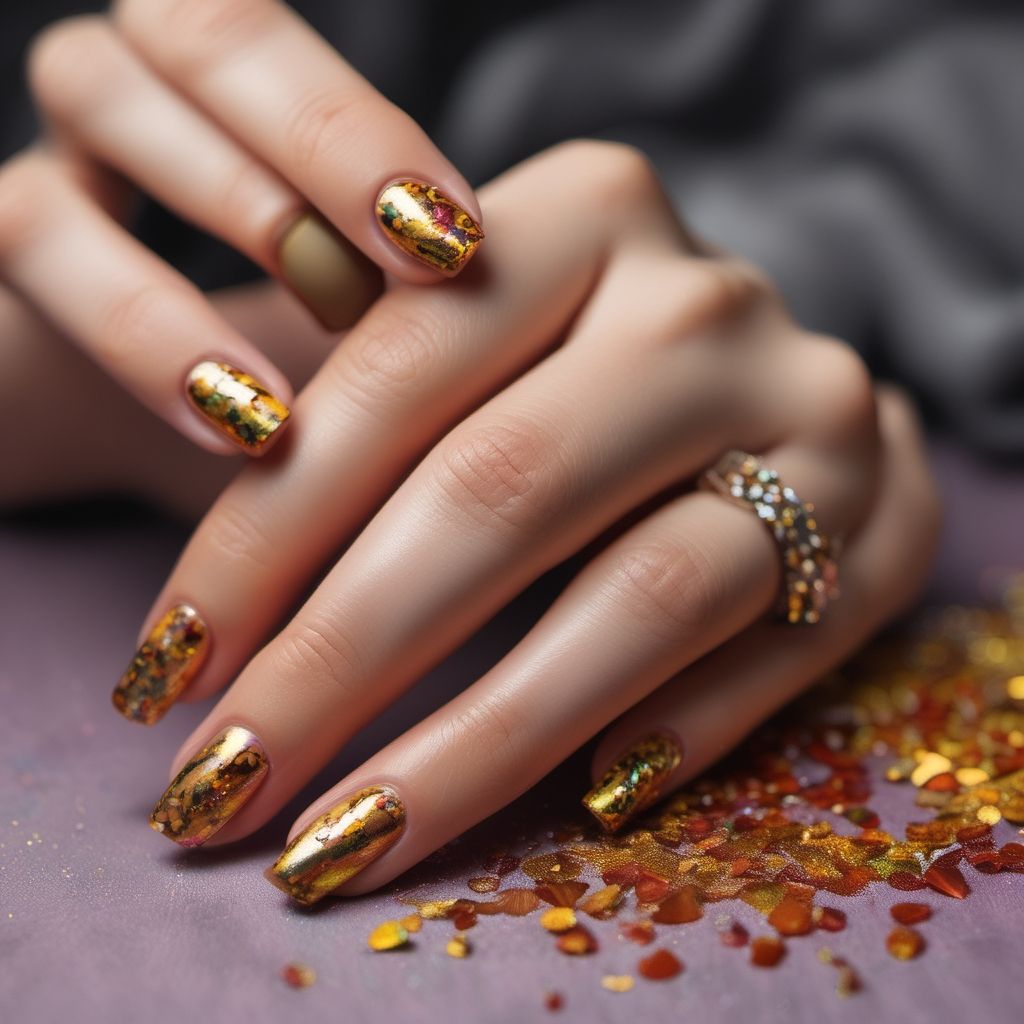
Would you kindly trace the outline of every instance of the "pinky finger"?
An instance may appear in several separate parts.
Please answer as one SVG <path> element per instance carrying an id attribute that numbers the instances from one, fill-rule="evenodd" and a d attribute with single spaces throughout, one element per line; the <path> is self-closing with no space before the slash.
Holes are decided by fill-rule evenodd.
<path id="1" fill-rule="evenodd" d="M 883 463 L 878 496 L 867 523 L 847 549 L 841 567 L 843 595 L 816 626 L 804 630 L 799 643 L 793 643 L 793 627 L 761 620 L 687 669 L 631 709 L 612 726 L 599 743 L 592 762 L 593 787 L 583 802 L 608 831 L 617 831 L 635 815 L 713 763 L 745 737 L 758 724 L 853 652 L 887 621 L 903 611 L 916 596 L 925 577 L 938 536 L 938 502 L 927 467 L 921 432 L 910 402 L 900 394 L 886 388 L 879 395 L 879 415 L 883 446 Z M 615 786 L 616 797 L 630 809 L 613 812 Z M 628 776 L 639 787 L 626 793 L 624 781 Z M 660 766 L 661 751 L 668 748 L 673 756 Z"/>

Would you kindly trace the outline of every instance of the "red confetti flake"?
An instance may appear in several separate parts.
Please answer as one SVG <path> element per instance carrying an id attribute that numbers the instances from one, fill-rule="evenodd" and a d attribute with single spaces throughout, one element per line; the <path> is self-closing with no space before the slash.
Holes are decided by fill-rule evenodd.
<path id="1" fill-rule="evenodd" d="M 922 923 L 931 917 L 931 908 L 926 904 L 914 902 L 906 902 L 893 905 L 890 909 L 891 916 L 898 924 L 906 926 Z"/>
<path id="2" fill-rule="evenodd" d="M 1013 842 L 1007 842 L 1000 848 L 999 852 L 1000 856 L 1005 863 L 1024 862 L 1024 844 Z"/>
<path id="3" fill-rule="evenodd" d="M 879 826 L 880 822 L 879 816 L 873 811 L 865 807 L 854 807 L 846 810 L 843 816 L 852 823 L 862 828 L 869 829 L 875 829 Z"/>
<path id="4" fill-rule="evenodd" d="M 511 855 L 500 853 L 494 853 L 484 862 L 484 868 L 487 873 L 503 877 L 515 871 L 519 866 L 520 862 L 519 858 Z"/>
<path id="5" fill-rule="evenodd" d="M 982 823 L 961 827 L 956 831 L 955 836 L 958 842 L 962 844 L 972 844 L 981 841 L 991 840 L 992 834 L 992 829 L 990 825 Z"/>
<path id="6" fill-rule="evenodd" d="M 956 866 L 941 864 L 937 861 L 927 869 L 922 877 L 924 882 L 933 889 L 948 896 L 959 899 L 965 898 L 969 894 L 970 889 L 962 873 Z"/>
<path id="7" fill-rule="evenodd" d="M 477 914 L 490 916 L 498 914 L 503 914 L 516 917 L 528 915 L 537 909 L 540 904 L 540 900 L 537 894 L 532 889 L 514 888 L 500 891 L 493 901 L 478 901 L 471 905 Z"/>
<path id="8" fill-rule="evenodd" d="M 640 960 L 638 964 L 638 973 L 643 977 L 649 980 L 667 980 L 680 974 L 683 969 L 683 964 L 677 957 L 668 950 L 662 949 Z"/>
<path id="9" fill-rule="evenodd" d="M 934 792 L 955 792 L 959 790 L 960 786 L 953 774 L 948 772 L 944 772 L 934 776 L 924 783 L 923 789 Z"/>
<path id="10" fill-rule="evenodd" d="M 578 925 L 560 934 L 557 939 L 557 947 L 564 953 L 571 955 L 583 955 L 595 952 L 598 948 L 598 943 L 592 934 L 584 926 Z"/>
<path id="11" fill-rule="evenodd" d="M 657 923 L 668 924 L 682 924 L 692 922 L 702 918 L 702 909 L 696 891 L 693 887 L 687 886 L 667 897 L 660 903 L 657 909 L 652 915 L 652 920 Z"/>
<path id="12" fill-rule="evenodd" d="M 840 932 L 846 927 L 847 919 L 846 915 L 842 910 L 825 906 L 813 907 L 812 916 L 813 922 L 818 929 L 830 932 Z"/>
<path id="13" fill-rule="evenodd" d="M 895 871 L 887 879 L 888 884 L 893 888 L 902 891 L 918 891 L 927 887 L 925 882 L 919 877 L 907 871 Z"/>
<path id="14" fill-rule="evenodd" d="M 743 925 L 738 922 L 733 922 L 726 927 L 720 930 L 719 935 L 722 944 L 730 948 L 740 948 L 746 945 L 749 940 L 749 932 Z"/>
<path id="15" fill-rule="evenodd" d="M 642 872 L 638 877 L 634 885 L 637 901 L 641 903 L 656 903 L 663 899 L 669 891 L 669 883 L 667 879 L 648 872 Z"/>
<path id="16" fill-rule="evenodd" d="M 607 869 L 602 874 L 602 879 L 606 885 L 616 884 L 624 889 L 634 886 L 641 872 L 641 866 L 631 861 L 630 863 Z"/>
<path id="17" fill-rule="evenodd" d="M 754 939 L 751 944 L 751 963 L 756 966 L 763 967 L 775 967 L 785 954 L 785 945 L 779 938 L 772 936 L 761 936 Z"/>
<path id="18" fill-rule="evenodd" d="M 464 931 L 472 928 L 476 925 L 477 921 L 476 913 L 472 911 L 460 910 L 450 917 L 455 928 L 460 931 Z"/>
<path id="19" fill-rule="evenodd" d="M 624 923 L 620 929 L 620 935 L 629 941 L 642 945 L 646 945 L 653 941 L 655 937 L 655 931 L 651 922 L 645 920 L 641 921 Z"/>
<path id="20" fill-rule="evenodd" d="M 539 898 L 555 907 L 575 907 L 579 899 L 588 889 L 587 883 L 572 881 L 564 882 L 548 882 L 537 885 L 535 891 Z"/>
<path id="21" fill-rule="evenodd" d="M 786 897 L 770 912 L 768 919 L 768 924 L 776 929 L 781 935 L 790 936 L 808 934 L 813 928 L 812 909 L 809 904 L 800 899 L 792 897 Z"/>
<path id="22" fill-rule="evenodd" d="M 985 850 L 968 854 L 967 859 L 976 870 L 982 873 L 989 874 L 999 873 L 1003 867 L 1002 859 L 996 851 L 992 850 Z"/>
<path id="23" fill-rule="evenodd" d="M 299 989 L 308 987 L 314 983 L 315 979 L 315 972 L 310 968 L 300 964 L 291 963 L 285 966 L 282 970 L 281 975 L 283 980 L 291 987 Z"/>
<path id="24" fill-rule="evenodd" d="M 564 1007 L 564 998 L 558 991 L 550 991 L 545 993 L 544 1002 L 545 1008 L 551 1012 L 558 1012 Z"/>

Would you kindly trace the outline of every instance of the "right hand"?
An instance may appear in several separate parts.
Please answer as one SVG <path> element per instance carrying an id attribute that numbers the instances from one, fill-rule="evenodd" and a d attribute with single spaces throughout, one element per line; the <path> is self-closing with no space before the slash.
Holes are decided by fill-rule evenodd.
<path id="1" fill-rule="evenodd" d="M 410 118 L 381 96 L 285 5 L 269 0 L 117 0 L 110 15 L 73 18 L 50 26 L 33 44 L 29 67 L 31 89 L 50 127 L 49 137 L 0 167 L 0 280 L 152 410 L 197 444 L 213 452 L 263 454 L 287 418 L 292 389 L 280 369 L 224 320 L 192 284 L 133 238 L 124 227 L 135 186 L 186 219 L 230 244 L 289 286 L 324 326 L 336 331 L 353 323 L 381 289 L 380 271 L 401 282 L 426 283 L 460 271 L 479 243 L 479 208 L 469 186 Z M 253 379 L 234 382 L 217 363 L 234 368 Z M 395 183 L 423 183 L 431 190 L 403 189 Z"/>

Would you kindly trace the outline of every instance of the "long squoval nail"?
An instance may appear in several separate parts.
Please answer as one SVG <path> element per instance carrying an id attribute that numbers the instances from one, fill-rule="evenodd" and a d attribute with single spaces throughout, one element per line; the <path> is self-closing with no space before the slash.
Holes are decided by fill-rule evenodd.
<path id="1" fill-rule="evenodd" d="M 193 607 L 182 604 L 170 609 L 158 622 L 142 644 L 112 693 L 113 705 L 128 719 L 152 726 L 162 717 L 197 673 L 207 654 L 209 640 L 207 627 Z"/>
<path id="2" fill-rule="evenodd" d="M 399 248 L 430 266 L 448 274 L 456 273 L 467 263 L 484 237 L 483 232 L 469 214 L 433 186 L 411 181 L 401 181 L 386 186 L 376 201 L 376 214 L 386 236 Z"/>
<path id="3" fill-rule="evenodd" d="M 205 361 L 195 366 L 189 373 L 186 384 L 188 396 L 199 411 L 223 434 L 250 453 L 258 453 L 291 415 L 289 408 L 247 374 L 221 362 Z"/>
<path id="4" fill-rule="evenodd" d="M 265 877 L 275 886 L 302 904 L 311 905 L 335 890 L 392 847 L 402 834 L 405 822 L 405 808 L 394 791 L 384 787 L 369 787 L 351 795 L 314 821 L 291 842 L 272 867 L 266 870 Z"/>
<path id="5" fill-rule="evenodd" d="M 350 326 L 358 320 L 380 292 L 383 284 L 381 272 L 333 228 L 315 213 L 306 213 L 290 227 L 281 240 L 278 255 L 282 277 L 327 330 L 339 331 Z"/>
<path id="6" fill-rule="evenodd" d="M 183 846 L 190 847 L 201 845 L 220 829 L 251 797 L 262 781 L 269 767 L 264 749 L 254 734 L 244 728 L 230 725 L 186 763 L 159 801 L 150 816 L 150 824 L 152 828 Z"/>
<path id="7" fill-rule="evenodd" d="M 594 788 L 589 791 L 583 799 L 583 804 L 595 817 L 607 832 L 616 832 L 636 814 L 653 804 L 660 798 L 663 786 L 680 763 L 682 754 L 679 745 L 670 737 L 658 733 L 633 745 L 607 772 Z"/>

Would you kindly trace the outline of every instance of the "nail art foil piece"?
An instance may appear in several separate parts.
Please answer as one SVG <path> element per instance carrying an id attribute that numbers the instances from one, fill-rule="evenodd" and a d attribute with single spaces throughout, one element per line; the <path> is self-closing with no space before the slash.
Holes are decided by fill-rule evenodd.
<path id="1" fill-rule="evenodd" d="M 150 816 L 150 824 L 153 829 L 185 847 L 199 846 L 219 830 L 254 794 L 269 769 L 264 749 L 254 734 L 245 728 L 229 726 L 187 762 L 163 795 Z"/>
<path id="2" fill-rule="evenodd" d="M 602 779 L 583 799 L 583 803 L 607 832 L 616 832 L 636 814 L 654 803 L 660 798 L 662 788 L 681 761 L 682 753 L 677 743 L 667 736 L 655 735 L 637 743 L 611 767 Z"/>
<path id="3" fill-rule="evenodd" d="M 187 379 L 186 386 L 189 397 L 198 410 L 222 433 L 245 450 L 252 453 L 260 451 L 290 416 L 290 410 L 286 405 L 257 383 L 251 376 L 220 362 L 204 361 L 193 368 Z"/>
<path id="4" fill-rule="evenodd" d="M 314 821 L 293 840 L 265 875 L 270 882 L 297 901 L 307 905 L 313 904 L 343 884 L 392 847 L 402 834 L 405 822 L 405 810 L 398 796 L 390 789 L 370 786 L 347 798 Z"/>
<path id="5" fill-rule="evenodd" d="M 381 193 L 376 204 L 376 215 L 387 237 L 400 248 L 428 265 L 445 273 L 455 273 L 470 259 L 485 235 L 469 214 L 440 192 L 436 187 L 410 181 L 389 184 Z"/>
<path id="6" fill-rule="evenodd" d="M 172 608 L 160 619 L 139 649 L 112 693 L 113 704 L 126 718 L 148 725 L 154 724 L 163 716 L 200 669 L 208 650 L 209 640 L 206 625 L 192 607 L 182 604 Z"/>

